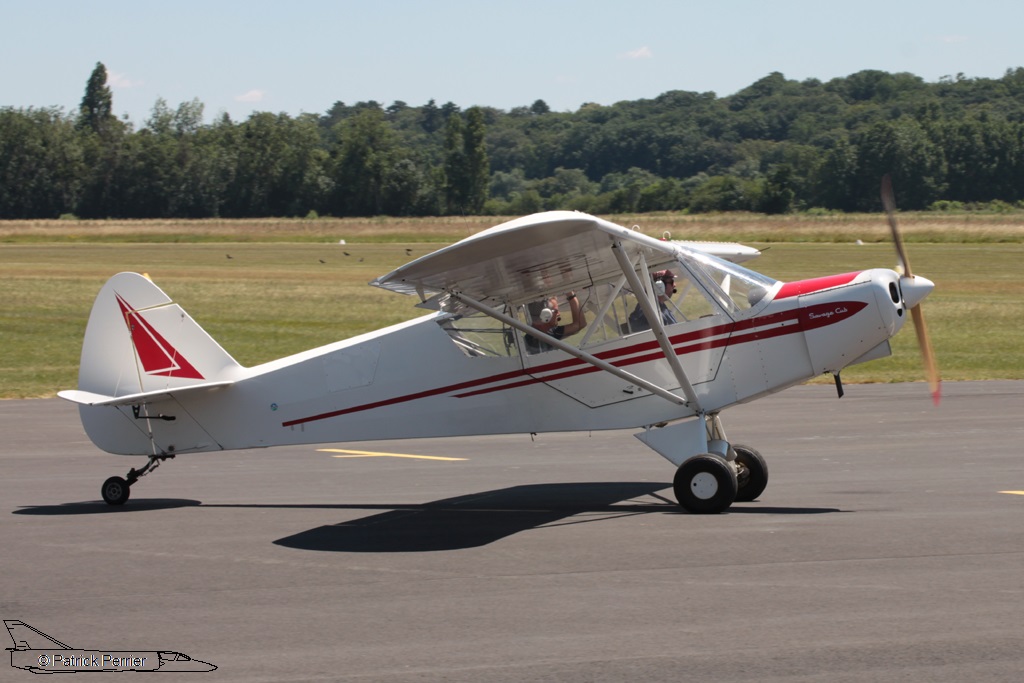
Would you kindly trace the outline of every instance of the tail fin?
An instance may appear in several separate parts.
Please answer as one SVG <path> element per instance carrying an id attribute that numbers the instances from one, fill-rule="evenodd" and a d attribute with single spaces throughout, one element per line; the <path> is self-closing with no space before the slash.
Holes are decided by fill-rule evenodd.
<path id="1" fill-rule="evenodd" d="M 112 277 L 100 291 L 91 312 L 83 344 L 79 377 L 79 391 L 110 397 L 178 389 L 192 385 L 234 380 L 242 367 L 178 305 L 146 277 L 135 273 L 121 273 Z"/>
<path id="2" fill-rule="evenodd" d="M 16 620 L 3 620 L 14 642 L 14 650 L 49 649 L 60 649 L 71 650 L 71 647 L 43 633 L 23 622 Z"/>
<path id="3" fill-rule="evenodd" d="M 121 273 L 111 278 L 97 296 L 87 326 L 82 350 L 78 390 L 57 392 L 60 397 L 79 404 L 83 428 L 96 446 L 115 454 L 148 454 L 218 450 L 222 447 L 209 430 L 210 411 L 189 411 L 181 405 L 181 400 L 204 400 L 240 379 L 245 370 L 225 351 L 192 318 L 146 277 L 133 273 Z M 151 415 L 161 418 L 150 424 Z"/>

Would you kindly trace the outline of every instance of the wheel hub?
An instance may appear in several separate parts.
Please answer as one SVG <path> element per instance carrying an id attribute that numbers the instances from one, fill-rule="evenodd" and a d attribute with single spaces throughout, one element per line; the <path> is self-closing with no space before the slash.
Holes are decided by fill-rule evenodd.
<path id="1" fill-rule="evenodd" d="M 710 499 L 717 493 L 719 488 L 718 481 L 712 473 L 706 472 L 699 472 L 691 479 L 690 488 L 694 496 L 702 500 L 706 500 Z"/>

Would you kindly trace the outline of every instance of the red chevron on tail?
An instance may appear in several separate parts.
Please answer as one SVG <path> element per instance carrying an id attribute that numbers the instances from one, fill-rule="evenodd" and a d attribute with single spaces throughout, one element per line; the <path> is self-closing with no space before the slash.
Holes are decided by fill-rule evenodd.
<path id="1" fill-rule="evenodd" d="M 120 295 L 115 294 L 126 324 L 130 332 L 135 349 L 146 373 L 150 375 L 197 379 L 205 379 L 203 375 L 182 355 Z"/>

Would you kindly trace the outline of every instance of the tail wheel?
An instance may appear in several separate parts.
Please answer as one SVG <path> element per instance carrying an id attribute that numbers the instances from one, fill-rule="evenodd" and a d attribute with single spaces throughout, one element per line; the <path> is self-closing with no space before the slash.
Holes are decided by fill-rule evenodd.
<path id="1" fill-rule="evenodd" d="M 733 445 L 736 455 L 736 462 L 741 466 L 738 475 L 738 489 L 735 501 L 748 502 L 757 499 L 766 488 L 768 481 L 768 470 L 764 459 L 758 451 L 747 446 L 739 445 Z"/>
<path id="2" fill-rule="evenodd" d="M 122 505 L 129 499 L 130 493 L 130 485 L 123 477 L 114 476 L 107 479 L 102 486 L 101 493 L 104 501 L 110 505 Z"/>
<path id="3" fill-rule="evenodd" d="M 674 478 L 673 486 L 677 500 L 682 507 L 692 513 L 705 514 L 716 514 L 728 509 L 736 498 L 738 487 L 737 477 L 734 468 L 721 458 L 710 454 L 694 456 L 682 464 L 678 469 Z"/>

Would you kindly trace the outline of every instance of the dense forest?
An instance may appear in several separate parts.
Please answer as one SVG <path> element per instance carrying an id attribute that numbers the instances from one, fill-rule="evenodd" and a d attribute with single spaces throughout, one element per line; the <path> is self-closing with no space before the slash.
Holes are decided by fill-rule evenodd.
<path id="1" fill-rule="evenodd" d="M 224 114 L 207 125 L 198 99 L 173 107 L 159 99 L 141 127 L 115 116 L 105 67 L 98 63 L 87 81 L 79 112 L 67 113 L 59 108 L 0 108 L 0 218 L 165 218 L 491 214 L 522 214 L 561 207 L 597 213 L 743 210 L 768 213 L 879 210 L 879 177 L 891 172 L 902 209 L 923 210 L 980 209 L 1006 211 L 1024 208 L 1024 68 L 1009 69 L 1000 79 L 945 77 L 933 84 L 909 73 L 864 71 L 825 82 L 813 79 L 796 82 L 774 72 L 731 96 L 671 90 L 654 98 L 604 105 L 584 104 L 575 112 L 553 112 L 543 100 L 507 111 L 477 105 L 464 111 L 455 105 L 361 102 L 350 105 L 338 101 L 323 115 L 258 112 L 237 123 Z"/>

